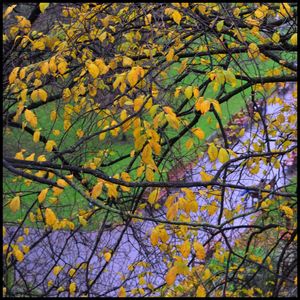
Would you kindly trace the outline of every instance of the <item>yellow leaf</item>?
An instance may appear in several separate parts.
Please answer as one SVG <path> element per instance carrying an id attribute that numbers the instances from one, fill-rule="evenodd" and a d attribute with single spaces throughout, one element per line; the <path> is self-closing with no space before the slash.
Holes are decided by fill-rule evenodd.
<path id="1" fill-rule="evenodd" d="M 33 153 L 24 159 L 27 161 L 34 161 L 35 153 Z"/>
<path id="2" fill-rule="evenodd" d="M 29 122 L 31 126 L 35 128 L 37 125 L 37 118 L 35 114 L 30 110 L 26 109 L 24 113 L 26 121 L 28 121 Z"/>
<path id="3" fill-rule="evenodd" d="M 84 217 L 82 216 L 77 217 L 79 218 L 79 221 L 82 226 L 86 226 L 88 223 Z"/>
<path id="4" fill-rule="evenodd" d="M 43 40 L 37 40 L 32 42 L 33 47 L 32 50 L 37 50 L 35 49 L 40 50 L 41 50 L 41 51 L 45 49 L 45 44 Z"/>
<path id="5" fill-rule="evenodd" d="M 50 115 L 50 119 L 51 121 L 55 121 L 57 117 L 57 112 L 55 111 L 51 111 Z"/>
<path id="6" fill-rule="evenodd" d="M 84 131 L 82 129 L 78 129 L 76 132 L 76 135 L 79 137 L 77 138 L 82 138 L 84 135 Z"/>
<path id="7" fill-rule="evenodd" d="M 93 78 L 97 78 L 99 74 L 99 72 L 100 72 L 98 67 L 97 65 L 93 63 L 89 63 L 87 67 L 90 74 Z"/>
<path id="8" fill-rule="evenodd" d="M 147 181 L 152 182 L 154 181 L 154 173 L 152 169 L 148 167 L 147 167 L 145 176 Z"/>
<path id="9" fill-rule="evenodd" d="M 30 247 L 26 245 L 24 245 L 22 246 L 23 250 L 23 251 L 25 254 L 29 252 L 30 251 Z"/>
<path id="10" fill-rule="evenodd" d="M 36 130 L 33 135 L 33 139 L 34 143 L 35 143 L 39 142 L 40 138 L 40 131 L 38 130 Z"/>
<path id="11" fill-rule="evenodd" d="M 156 189 L 154 189 L 150 194 L 148 198 L 148 202 L 152 205 L 157 202 L 158 199 L 160 194 L 160 189 L 158 188 Z"/>
<path id="12" fill-rule="evenodd" d="M 166 61 L 172 61 L 172 60 L 174 56 L 174 52 L 175 54 L 174 48 L 170 48 L 167 55 L 166 56 Z"/>
<path id="13" fill-rule="evenodd" d="M 13 251 L 13 253 L 17 260 L 20 262 L 24 260 L 24 254 L 17 248 L 16 247 Z"/>
<path id="14" fill-rule="evenodd" d="M 206 292 L 204 287 L 202 286 L 204 285 L 199 285 L 196 292 L 196 296 L 199 297 L 206 297 Z"/>
<path id="15" fill-rule="evenodd" d="M 210 101 L 206 100 L 205 100 L 199 104 L 199 107 L 202 114 L 204 114 L 209 111 L 210 107 Z"/>
<path id="16" fill-rule="evenodd" d="M 47 8 L 49 5 L 49 3 L 40 3 L 39 6 L 41 12 L 44 13 Z"/>
<path id="17" fill-rule="evenodd" d="M 181 14 L 177 11 L 176 10 L 172 13 L 172 17 L 176 24 L 177 23 L 179 25 L 182 18 Z"/>
<path id="18" fill-rule="evenodd" d="M 142 136 L 137 137 L 135 141 L 135 149 L 139 151 L 141 149 L 142 149 L 143 146 L 147 139 L 148 138 L 144 135 L 140 135 Z"/>
<path id="19" fill-rule="evenodd" d="M 212 274 L 209 269 L 206 269 L 204 272 L 202 277 L 203 281 L 205 281 L 209 279 L 210 277 L 211 279 Z"/>
<path id="20" fill-rule="evenodd" d="M 211 216 L 215 214 L 217 212 L 218 208 L 215 202 L 214 205 L 208 205 L 207 210 L 209 215 Z"/>
<path id="21" fill-rule="evenodd" d="M 218 156 L 219 161 L 224 164 L 225 163 L 229 160 L 229 155 L 226 149 L 222 148 L 220 148 Z"/>
<path id="22" fill-rule="evenodd" d="M 228 83 L 233 87 L 235 87 L 237 83 L 236 77 L 235 77 L 234 73 L 229 70 L 225 70 L 224 73 L 227 84 Z"/>
<path id="23" fill-rule="evenodd" d="M 250 43 L 248 47 L 249 49 L 248 54 L 250 58 L 255 58 L 259 55 L 260 51 L 259 53 L 259 47 L 254 43 Z"/>
<path id="24" fill-rule="evenodd" d="M 15 81 L 17 77 L 18 72 L 20 68 L 21 67 L 15 67 L 12 71 L 9 76 L 9 84 L 13 84 Z"/>
<path id="25" fill-rule="evenodd" d="M 159 238 L 159 232 L 155 227 L 152 231 L 151 235 L 150 236 L 150 240 L 152 245 L 155 246 L 158 244 Z"/>
<path id="26" fill-rule="evenodd" d="M 9 207 L 10 208 L 13 213 L 14 211 L 14 213 L 20 209 L 20 196 L 18 196 L 14 197 L 10 202 Z"/>
<path id="27" fill-rule="evenodd" d="M 272 39 L 275 43 L 279 43 L 280 39 L 280 35 L 276 32 L 272 35 Z"/>
<path id="28" fill-rule="evenodd" d="M 134 61 L 130 58 L 125 56 L 123 58 L 122 65 L 123 63 L 123 67 L 132 66 Z"/>
<path id="29" fill-rule="evenodd" d="M 45 155 L 41 155 L 39 157 L 38 155 L 37 161 L 39 162 L 43 162 L 48 160 L 46 158 Z"/>
<path id="30" fill-rule="evenodd" d="M 72 282 L 69 286 L 69 288 L 70 294 L 74 294 L 76 290 L 76 283 Z"/>
<path id="31" fill-rule="evenodd" d="M 203 139 L 204 139 L 205 135 L 205 134 L 201 128 L 193 128 L 192 130 L 193 134 L 195 134 L 200 140 Z"/>
<path id="32" fill-rule="evenodd" d="M 220 32 L 223 28 L 224 24 L 224 20 L 222 20 L 218 22 L 216 26 L 218 32 Z"/>
<path id="33" fill-rule="evenodd" d="M 147 26 L 151 24 L 152 16 L 150 13 L 146 15 L 144 19 L 146 27 Z"/>
<path id="34" fill-rule="evenodd" d="M 291 36 L 290 41 L 292 45 L 297 45 L 297 33 L 295 33 Z"/>
<path id="35" fill-rule="evenodd" d="M 111 253 L 110 252 L 106 252 L 105 254 L 104 252 L 104 258 L 106 262 L 109 262 L 111 258 Z"/>
<path id="36" fill-rule="evenodd" d="M 165 115 L 166 119 L 172 128 L 176 129 L 176 130 L 178 129 L 180 125 L 179 120 L 176 116 L 175 114 L 167 114 Z"/>
<path id="37" fill-rule="evenodd" d="M 65 180 L 60 178 L 60 179 L 57 180 L 57 184 L 61 187 L 65 187 L 69 185 Z"/>
<path id="38" fill-rule="evenodd" d="M 44 75 L 48 74 L 49 70 L 49 63 L 47 62 L 42 62 L 40 65 L 40 69 L 43 75 Z"/>
<path id="39" fill-rule="evenodd" d="M 27 93 L 28 89 L 23 89 L 20 94 L 21 98 L 22 101 L 25 102 L 27 98 Z"/>
<path id="40" fill-rule="evenodd" d="M 12 5 L 8 7 L 5 11 L 3 15 L 3 19 L 7 17 L 13 10 L 17 5 Z"/>
<path id="41" fill-rule="evenodd" d="M 187 140 L 185 144 L 187 150 L 190 150 L 192 147 L 194 143 L 193 139 L 191 138 Z"/>
<path id="42" fill-rule="evenodd" d="M 195 248 L 196 256 L 199 260 L 203 260 L 204 259 L 206 255 L 205 250 L 202 244 L 196 241 L 193 244 L 194 250 Z"/>
<path id="43" fill-rule="evenodd" d="M 281 5 L 280 3 L 279 9 L 281 14 L 285 17 L 289 17 L 290 14 L 291 16 L 291 8 L 288 3 L 282 3 Z"/>
<path id="44" fill-rule="evenodd" d="M 38 196 L 38 199 L 39 203 L 42 203 L 45 199 L 48 192 L 49 188 L 46 188 L 42 190 Z"/>
<path id="45" fill-rule="evenodd" d="M 29 234 L 29 228 L 24 228 L 24 234 L 27 235 Z"/>
<path id="46" fill-rule="evenodd" d="M 45 150 L 48 152 L 52 152 L 54 146 L 56 146 L 56 142 L 52 140 L 48 140 L 45 146 Z"/>
<path id="47" fill-rule="evenodd" d="M 61 61 L 58 65 L 57 67 L 60 74 L 62 74 L 62 75 L 66 73 L 67 69 L 67 62 L 65 61 Z"/>
<path id="48" fill-rule="evenodd" d="M 99 70 L 99 75 L 101 75 L 105 74 L 109 71 L 109 67 L 107 66 L 103 60 L 104 59 L 97 59 L 96 58 L 95 63 Z"/>
<path id="49" fill-rule="evenodd" d="M 134 110 L 135 112 L 139 111 L 142 106 L 143 102 L 143 97 L 138 97 L 134 100 L 134 104 L 133 107 L 134 105 Z"/>
<path id="50" fill-rule="evenodd" d="M 215 161 L 218 157 L 218 150 L 216 146 L 212 143 L 210 143 L 210 145 L 208 149 L 208 154 L 211 161 Z"/>
<path id="51" fill-rule="evenodd" d="M 240 138 L 241 137 L 244 136 L 245 132 L 245 128 L 242 128 L 239 133 Z"/>
<path id="52" fill-rule="evenodd" d="M 119 297 L 126 297 L 126 291 L 124 287 L 122 286 L 119 291 L 118 296 Z"/>
<path id="53" fill-rule="evenodd" d="M 263 10 L 259 7 L 254 13 L 255 17 L 259 19 L 264 18 L 265 14 Z"/>
<path id="54" fill-rule="evenodd" d="M 293 210 L 289 207 L 284 205 L 280 205 L 280 210 L 284 211 L 285 215 L 289 218 L 292 218 L 293 216 Z"/>
<path id="55" fill-rule="evenodd" d="M 188 258 L 189 254 L 190 254 L 191 246 L 189 241 L 187 239 L 180 247 L 180 251 L 182 255 L 184 258 Z"/>
<path id="56" fill-rule="evenodd" d="M 73 268 L 71 268 L 68 273 L 72 278 L 73 276 L 76 272 L 77 271 Z"/>
<path id="57" fill-rule="evenodd" d="M 100 182 L 94 186 L 91 193 L 91 197 L 95 199 L 97 199 L 102 192 L 103 182 Z"/>
<path id="58" fill-rule="evenodd" d="M 165 243 L 169 240 L 170 237 L 169 236 L 166 230 L 164 228 L 159 231 L 159 236 L 162 242 Z"/>
<path id="59" fill-rule="evenodd" d="M 52 56 L 49 62 L 49 70 L 53 73 L 55 73 L 57 71 L 57 67 L 55 61 L 56 57 L 55 59 L 55 55 L 53 58 Z"/>
<path id="60" fill-rule="evenodd" d="M 169 271 L 167 273 L 165 277 L 165 278 L 167 285 L 171 285 L 175 282 L 177 274 L 177 268 L 178 267 L 175 266 L 171 267 Z"/>
<path id="61" fill-rule="evenodd" d="M 52 269 L 54 270 L 52 271 L 55 276 L 57 276 L 63 268 L 62 266 L 56 266 Z"/>
<path id="62" fill-rule="evenodd" d="M 189 87 L 186 87 L 184 92 L 185 96 L 189 99 L 192 97 L 193 93 L 193 87 L 191 86 L 187 86 Z"/>
<path id="63" fill-rule="evenodd" d="M 45 214 L 46 224 L 52 226 L 57 222 L 57 219 L 55 214 L 50 208 L 46 208 Z"/>
<path id="64" fill-rule="evenodd" d="M 151 165 L 153 160 L 152 155 L 152 149 L 150 145 L 148 143 L 144 148 L 141 155 L 142 159 L 145 164 L 149 164 Z"/>
<path id="65" fill-rule="evenodd" d="M 127 77 L 127 79 L 131 87 L 135 86 L 138 81 L 138 69 L 135 67 L 134 67 L 128 72 Z"/>
<path id="66" fill-rule="evenodd" d="M 170 221 L 174 220 L 177 214 L 178 210 L 178 203 L 176 203 L 171 206 L 170 207 L 167 212 L 166 216 L 169 221 Z"/>

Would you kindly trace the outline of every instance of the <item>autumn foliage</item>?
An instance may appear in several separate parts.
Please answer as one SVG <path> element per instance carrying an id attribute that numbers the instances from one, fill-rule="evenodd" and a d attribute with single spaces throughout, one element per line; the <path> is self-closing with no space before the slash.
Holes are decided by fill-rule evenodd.
<path id="1" fill-rule="evenodd" d="M 285 296 L 296 295 L 297 282 L 295 169 L 297 149 L 297 86 L 297 5 L 292 3 L 18 3 L 3 5 L 3 176 L 4 182 L 3 223 L 3 294 L 7 296 L 163 296 L 212 297 Z"/>

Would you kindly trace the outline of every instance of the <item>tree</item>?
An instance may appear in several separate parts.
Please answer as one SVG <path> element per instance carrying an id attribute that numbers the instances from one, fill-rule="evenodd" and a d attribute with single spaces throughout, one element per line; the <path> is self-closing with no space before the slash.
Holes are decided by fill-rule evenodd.
<path id="1" fill-rule="evenodd" d="M 296 183 L 293 176 L 297 148 L 296 125 L 296 94 L 297 4 L 285 3 L 167 3 L 81 3 L 67 4 L 42 3 L 4 5 L 3 64 L 4 208 L 4 293 L 8 296 L 24 295 L 57 296 L 131 296 L 281 296 L 296 294 Z"/>

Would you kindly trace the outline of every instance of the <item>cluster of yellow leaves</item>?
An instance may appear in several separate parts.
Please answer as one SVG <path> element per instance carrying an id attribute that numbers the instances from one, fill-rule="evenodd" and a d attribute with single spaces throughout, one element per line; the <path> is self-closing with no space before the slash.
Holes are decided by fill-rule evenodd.
<path id="1" fill-rule="evenodd" d="M 179 11 L 176 10 L 172 8 L 166 8 L 164 12 L 166 15 L 172 17 L 172 19 L 173 19 L 175 23 L 179 25 L 182 18 L 182 16 Z"/>
<path id="2" fill-rule="evenodd" d="M 158 245 L 159 240 L 161 240 L 162 243 L 166 243 L 169 239 L 170 238 L 166 230 L 163 225 L 159 225 L 153 229 L 151 234 L 150 237 L 151 244 L 154 246 Z"/>
<path id="3" fill-rule="evenodd" d="M 106 74 L 109 70 L 109 68 L 101 58 L 99 58 L 94 61 L 95 62 L 89 61 L 87 61 L 86 64 L 89 74 L 95 79 L 96 78 L 100 75 L 102 75 Z"/>

